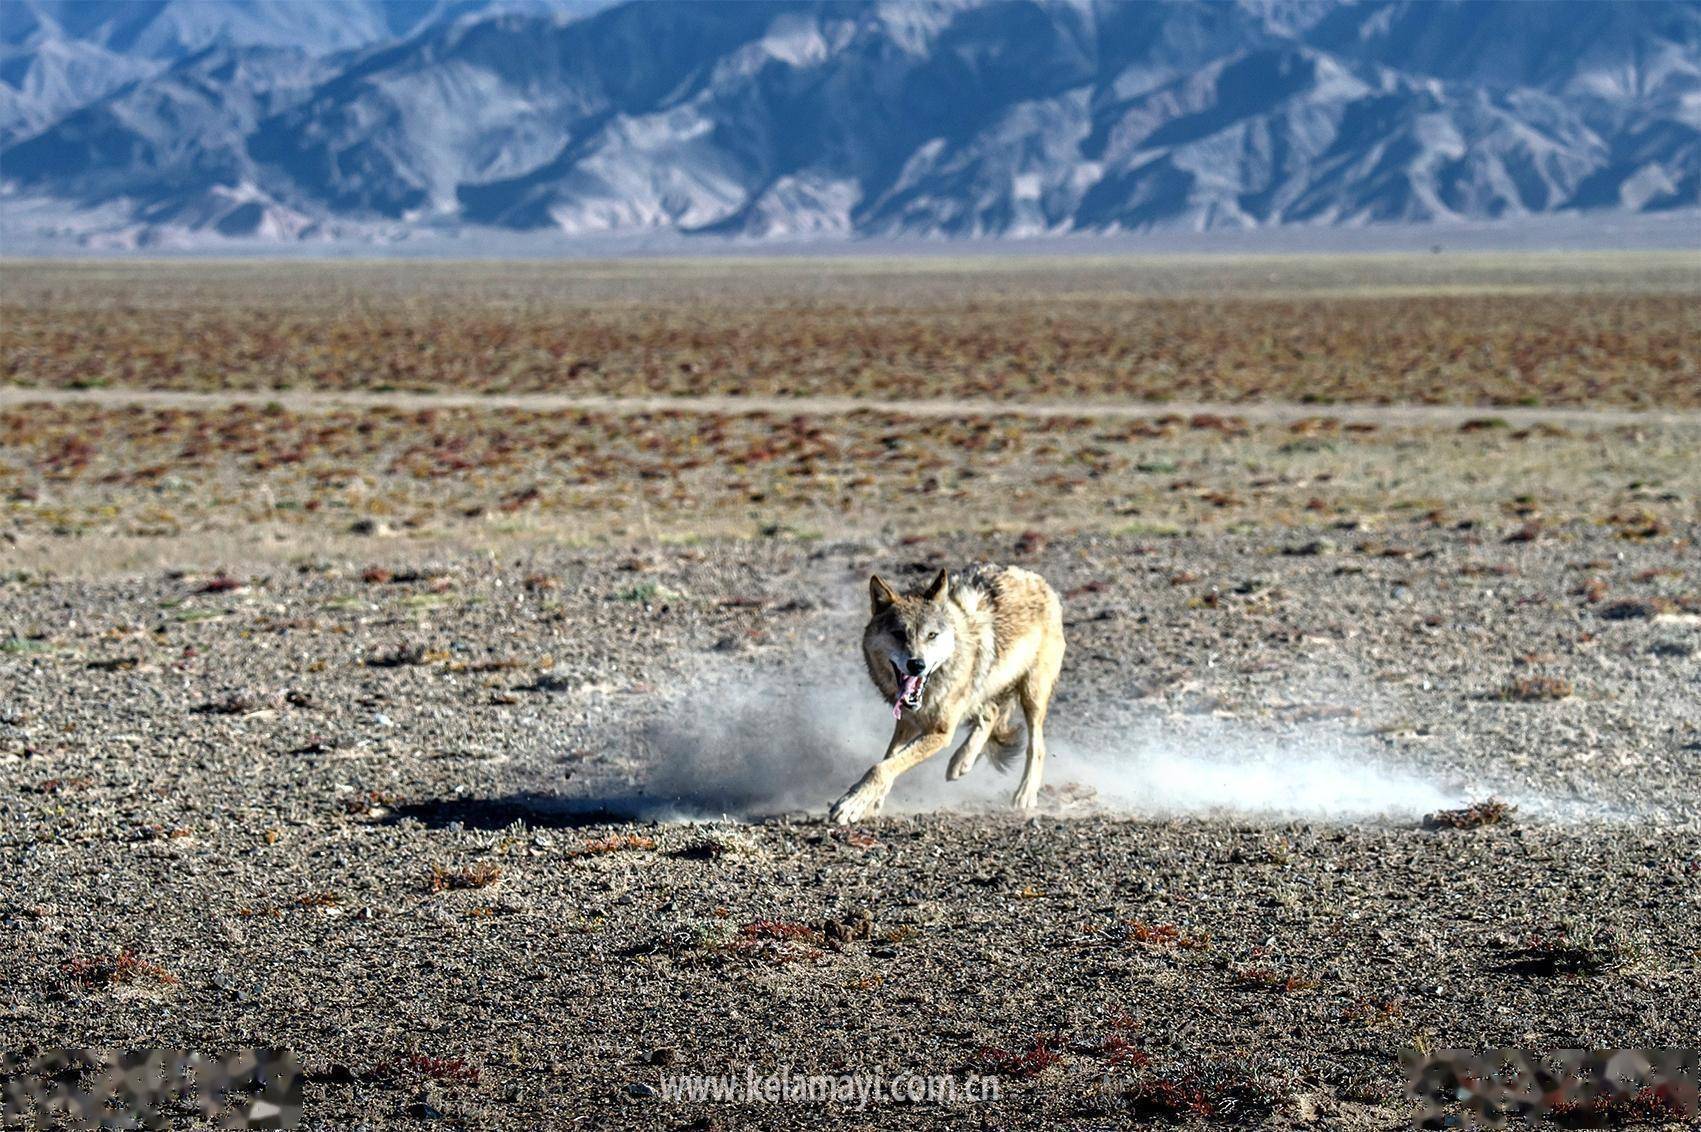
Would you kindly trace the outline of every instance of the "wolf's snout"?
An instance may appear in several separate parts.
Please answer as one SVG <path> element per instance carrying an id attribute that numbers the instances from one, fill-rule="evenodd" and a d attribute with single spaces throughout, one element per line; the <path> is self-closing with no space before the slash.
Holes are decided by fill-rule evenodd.
<path id="1" fill-rule="evenodd" d="M 925 661 L 921 658 L 917 657 L 911 657 L 906 661 L 905 670 L 909 675 L 916 676 L 922 675 L 925 671 L 926 665 Z"/>

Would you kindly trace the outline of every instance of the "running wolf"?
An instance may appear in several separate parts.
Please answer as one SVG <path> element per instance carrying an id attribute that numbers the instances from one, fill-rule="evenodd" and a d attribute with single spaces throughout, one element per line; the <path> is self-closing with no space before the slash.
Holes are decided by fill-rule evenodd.
<path id="1" fill-rule="evenodd" d="M 970 729 L 948 763 L 947 780 L 959 780 L 992 743 L 991 759 L 1001 767 L 1014 760 L 1018 732 L 1013 710 L 1019 705 L 1026 725 L 1025 768 L 1012 802 L 1020 810 L 1033 808 L 1040 788 L 1046 754 L 1043 725 L 1065 650 L 1060 600 L 1041 576 L 1020 568 L 982 564 L 956 577 L 943 570 L 920 592 L 901 595 L 876 574 L 870 578 L 871 616 L 864 633 L 863 651 L 870 677 L 891 706 L 896 725 L 885 755 L 829 811 L 832 822 L 850 824 L 877 813 L 897 777 L 943 749 L 963 724 Z"/>

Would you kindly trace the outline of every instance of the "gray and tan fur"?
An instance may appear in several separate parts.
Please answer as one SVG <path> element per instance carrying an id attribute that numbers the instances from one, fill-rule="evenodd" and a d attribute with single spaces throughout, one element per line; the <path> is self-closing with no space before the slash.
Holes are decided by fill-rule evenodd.
<path id="1" fill-rule="evenodd" d="M 1020 707 L 1026 730 L 1025 765 L 1012 802 L 1019 809 L 1031 809 L 1037 800 L 1046 758 L 1044 723 L 1064 652 L 1061 604 L 1055 591 L 1038 574 L 1019 568 L 983 564 L 955 577 L 943 570 L 922 591 L 901 595 L 876 574 L 870 580 L 871 616 L 864 633 L 863 652 L 870 676 L 894 711 L 897 720 L 885 755 L 831 808 L 830 819 L 839 824 L 853 823 L 877 813 L 898 776 L 945 748 L 963 724 L 970 728 L 950 760 L 946 778 L 955 781 L 968 772 L 991 743 L 994 763 L 1014 761 L 1018 730 L 1014 712 Z"/>

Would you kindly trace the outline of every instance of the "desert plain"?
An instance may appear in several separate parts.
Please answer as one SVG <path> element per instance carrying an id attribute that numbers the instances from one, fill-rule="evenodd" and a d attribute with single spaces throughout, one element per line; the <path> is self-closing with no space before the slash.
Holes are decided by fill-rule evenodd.
<path id="1" fill-rule="evenodd" d="M 5 262 L 0 274 L 0 1049 L 283 1046 L 301 1059 L 308 1129 L 1409 1127 L 1403 1051 L 1694 1046 L 1701 1019 L 1701 259 L 1693 253 L 1448 254 L 1416 256 L 865 258 L 516 263 Z M 848 829 L 824 824 L 825 809 L 882 751 L 890 718 L 859 669 L 869 572 L 911 583 L 980 559 L 1038 569 L 1063 594 L 1069 650 L 1053 713 L 1048 788 L 1035 814 L 1011 813 L 993 767 L 948 785 L 940 757 L 905 778 L 883 817 Z M 996 1095 L 776 1101 L 673 1096 L 681 1079 L 782 1075 L 997 1081 Z M 1657 1128 L 1683 1119 L 1652 1093 L 1549 1120 Z"/>

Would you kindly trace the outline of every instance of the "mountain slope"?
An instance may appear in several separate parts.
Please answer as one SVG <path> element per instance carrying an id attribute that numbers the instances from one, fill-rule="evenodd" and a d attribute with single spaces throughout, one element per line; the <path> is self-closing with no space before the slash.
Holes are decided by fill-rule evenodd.
<path id="1" fill-rule="evenodd" d="M 474 226 L 583 235 L 669 231 L 762 237 L 807 235 L 958 236 L 1488 219 L 1579 209 L 1642 211 L 1695 207 L 1701 196 L 1701 4 L 1668 3 L 1244 0 L 1240 4 L 953 2 L 639 2 L 601 11 L 429 0 L 407 5 L 352 4 L 285 47 L 308 5 L 190 5 L 199 19 L 131 16 L 94 19 L 84 5 L 28 0 L 37 29 L 4 36 L 30 122 L 0 152 L 2 191 L 113 215 L 139 240 L 206 232 L 277 239 L 407 233 Z M 69 110 L 42 110 L 72 97 L 73 52 L 116 53 L 130 77 Z"/>

